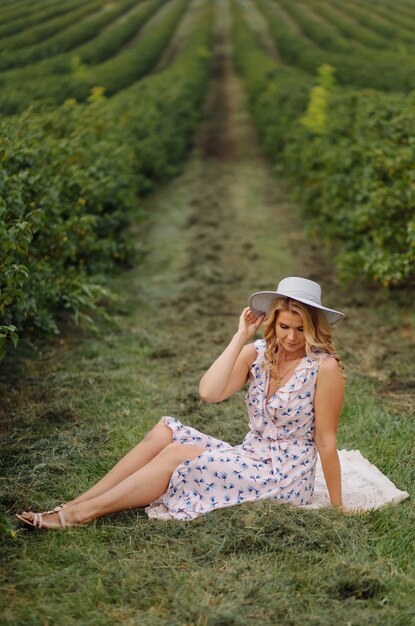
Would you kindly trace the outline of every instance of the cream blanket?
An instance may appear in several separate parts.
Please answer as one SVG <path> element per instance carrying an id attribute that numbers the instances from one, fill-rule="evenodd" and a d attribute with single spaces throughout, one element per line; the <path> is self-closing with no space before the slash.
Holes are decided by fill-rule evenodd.
<path id="1" fill-rule="evenodd" d="M 376 509 L 388 504 L 398 503 L 410 496 L 407 492 L 399 490 L 376 466 L 372 464 L 357 450 L 343 450 L 338 451 L 341 466 L 343 503 L 345 508 L 363 512 L 369 510 Z M 319 508 L 329 505 L 329 499 L 320 461 L 318 457 L 316 472 L 315 489 L 312 501 L 306 508 Z"/>

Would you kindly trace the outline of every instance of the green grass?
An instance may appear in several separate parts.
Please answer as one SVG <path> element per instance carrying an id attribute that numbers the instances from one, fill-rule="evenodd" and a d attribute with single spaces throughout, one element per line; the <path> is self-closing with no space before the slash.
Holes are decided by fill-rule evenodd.
<path id="1" fill-rule="evenodd" d="M 120 297 L 111 310 L 111 322 L 99 321 L 100 333 L 96 335 L 69 326 L 55 341 L 36 348 L 24 342 L 0 365 L 3 504 L 8 516 L 23 508 L 48 508 L 85 490 L 144 435 L 165 413 L 236 445 L 248 429 L 242 392 L 219 405 L 202 403 L 197 394 L 197 381 L 233 333 L 239 313 L 251 291 L 271 287 L 280 276 L 291 274 L 320 276 L 329 306 L 346 310 L 347 318 L 338 329 L 338 347 L 348 370 L 347 396 L 339 434 L 339 447 L 357 448 L 402 488 L 411 492 L 412 498 L 398 505 L 357 516 L 343 515 L 332 509 L 300 510 L 266 501 L 215 511 L 190 523 L 150 521 L 142 510 L 126 511 L 65 532 L 38 532 L 23 528 L 2 544 L 2 623 L 11 626 L 49 624 L 171 626 L 175 625 L 240 626 L 251 623 L 287 626 L 307 625 L 406 626 L 413 622 L 414 542 L 412 397 L 410 355 L 413 342 L 412 312 L 405 300 L 366 292 L 357 285 L 342 290 L 333 278 L 330 260 L 311 242 L 306 242 L 296 209 L 274 177 L 270 166 L 259 154 L 238 80 L 231 74 L 216 92 L 214 84 L 208 107 L 208 120 L 183 175 L 147 200 L 145 208 L 151 219 L 137 227 L 137 245 L 145 256 L 141 266 L 114 279 L 110 286 Z M 212 139 L 223 144 L 220 159 L 211 156 Z M 227 118 L 211 115 L 212 110 L 226 105 Z M 219 23 L 226 28 L 226 11 Z"/>
<path id="2" fill-rule="evenodd" d="M 140 509 L 106 517 L 87 527 L 52 534 L 21 529 L 2 549 L 7 572 L 2 584 L 6 603 L 2 620 L 4 624 L 158 624 L 242 625 L 254 619 L 264 624 L 410 624 L 412 617 L 414 514 L 411 500 L 398 505 L 359 516 L 344 516 L 333 510 L 305 511 L 264 502 L 216 511 L 191 523 L 152 521 Z M 45 346 L 37 359 L 30 359 L 30 347 L 21 345 L 19 359 L 11 359 L 2 369 L 2 386 L 5 393 L 3 424 L 6 448 L 2 457 L 7 478 L 3 504 L 12 512 L 23 507 L 45 508 L 76 495 L 95 481 L 164 414 L 173 414 L 183 421 L 236 444 L 247 430 L 242 393 L 221 405 L 203 404 L 196 395 L 197 381 L 231 331 L 236 319 L 219 313 L 203 317 L 210 286 L 206 250 L 192 245 L 199 232 L 207 232 L 206 221 L 215 222 L 215 210 L 207 217 L 194 201 L 201 174 L 193 163 L 186 175 L 152 200 L 159 213 L 144 236 L 149 249 L 142 272 L 132 271 L 112 283 L 121 297 L 113 312 L 113 324 L 103 325 L 99 337 L 70 329 L 51 346 Z M 413 427 L 394 402 L 389 406 L 380 403 L 377 384 L 367 378 L 360 382 L 352 368 L 338 445 L 360 449 L 404 489 L 413 486 L 413 464 L 410 460 Z M 266 209 L 262 209 L 250 232 L 254 248 L 265 245 L 261 235 Z M 258 181 L 247 177 L 246 213 Z M 215 291 L 219 293 L 236 269 L 230 263 Z M 186 300 L 191 285 L 200 289 L 185 311 L 178 304 Z M 220 244 L 226 231 L 226 219 L 220 234 L 212 228 L 211 236 Z M 243 214 L 234 232 L 246 236 Z M 218 170 L 205 183 L 212 182 Z"/>

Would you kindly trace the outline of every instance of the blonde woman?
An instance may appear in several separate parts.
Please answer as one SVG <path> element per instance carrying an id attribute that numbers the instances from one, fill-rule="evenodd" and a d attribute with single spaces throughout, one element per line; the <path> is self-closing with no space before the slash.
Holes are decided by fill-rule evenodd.
<path id="1" fill-rule="evenodd" d="M 309 504 L 313 495 L 317 453 L 319 454 L 331 504 L 342 509 L 341 474 L 336 442 L 337 427 L 343 401 L 344 388 L 343 365 L 332 344 L 331 326 L 343 317 L 342 313 L 321 305 L 321 287 L 312 280 L 296 277 L 282 279 L 275 291 L 254 293 L 240 316 L 238 328 L 228 345 L 200 380 L 199 395 L 207 402 L 219 403 L 238 391 L 249 381 L 246 401 L 249 419 L 249 431 L 240 445 L 234 446 L 183 424 L 174 417 L 164 416 L 139 444 L 124 457 L 96 485 L 74 500 L 44 513 L 25 512 L 17 517 L 26 524 L 39 528 L 50 529 L 85 524 L 106 514 L 144 506 L 149 517 L 190 520 L 215 509 L 262 499 L 299 506 Z M 250 343 L 262 323 L 264 338 Z"/>

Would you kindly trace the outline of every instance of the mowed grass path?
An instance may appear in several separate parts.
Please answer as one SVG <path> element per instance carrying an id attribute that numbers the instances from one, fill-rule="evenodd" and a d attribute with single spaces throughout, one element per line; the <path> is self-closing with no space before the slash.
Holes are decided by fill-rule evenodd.
<path id="1" fill-rule="evenodd" d="M 413 336 L 412 318 L 403 294 L 397 301 L 366 293 L 362 287 L 342 288 L 335 282 L 329 260 L 320 250 L 319 242 L 307 242 L 296 209 L 260 154 L 240 82 L 231 69 L 228 4 L 219 3 L 216 18 L 216 50 L 214 78 L 206 109 L 206 120 L 197 134 L 195 147 L 182 176 L 145 202 L 149 217 L 145 227 L 137 227 L 137 247 L 143 248 L 143 264 L 111 282 L 120 299 L 112 308 L 112 321 L 102 324 L 99 336 L 71 329 L 34 359 L 29 345 L 22 345 L 17 356 L 2 363 L 2 443 L 3 504 L 10 514 L 27 507 L 43 510 L 86 489 L 166 413 L 233 444 L 240 442 L 248 427 L 242 393 L 219 405 L 202 404 L 197 394 L 198 379 L 234 333 L 241 309 L 252 291 L 274 287 L 282 275 L 304 275 L 323 281 L 325 302 L 346 311 L 347 318 L 338 329 L 338 347 L 346 364 L 349 378 L 338 446 L 359 449 L 403 488 L 413 493 L 414 478 L 411 363 L 409 357 Z M 344 516 L 333 510 L 305 511 L 264 502 L 219 510 L 189 523 L 151 521 L 138 509 L 100 519 L 87 527 L 44 533 L 21 529 L 3 546 L 2 623 L 12 625 L 68 624 L 211 625 L 280 624 L 285 626 L 303 624 L 411 624 L 414 618 L 412 596 L 413 587 L 414 507 L 411 499 L 399 505 L 360 516 Z"/>

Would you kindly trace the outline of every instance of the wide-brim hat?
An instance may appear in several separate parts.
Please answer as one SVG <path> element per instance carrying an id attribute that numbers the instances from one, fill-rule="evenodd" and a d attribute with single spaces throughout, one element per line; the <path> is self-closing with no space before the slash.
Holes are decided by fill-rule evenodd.
<path id="1" fill-rule="evenodd" d="M 249 299 L 249 306 L 256 316 L 268 313 L 271 308 L 273 302 L 280 297 L 286 297 L 300 302 L 323 311 L 328 322 L 333 326 L 344 317 L 344 313 L 326 307 L 321 304 L 321 288 L 319 284 L 311 280 L 298 277 L 287 277 L 280 281 L 276 291 L 262 291 L 252 294 Z"/>

